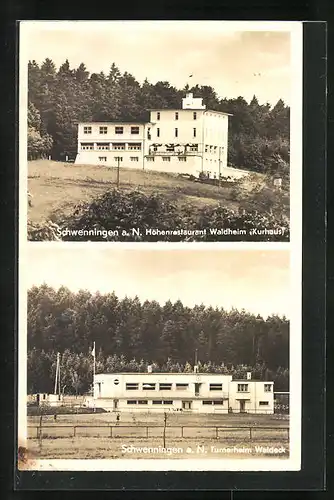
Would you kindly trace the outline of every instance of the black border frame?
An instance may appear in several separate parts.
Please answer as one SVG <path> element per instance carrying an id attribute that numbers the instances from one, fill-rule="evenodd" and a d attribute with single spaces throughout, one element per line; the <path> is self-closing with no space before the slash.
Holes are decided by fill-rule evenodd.
<path id="1" fill-rule="evenodd" d="M 54 490 L 91 491 L 101 490 L 122 491 L 126 490 L 135 491 L 192 491 L 205 492 L 221 491 L 278 490 L 320 491 L 325 487 L 325 425 L 324 421 L 325 409 L 325 233 L 325 194 L 326 176 L 325 171 L 326 149 L 326 24 L 322 22 L 305 22 L 303 28 L 304 35 L 303 108 L 303 292 L 303 351 L 302 460 L 302 470 L 298 472 L 174 472 L 50 472 L 20 471 L 16 469 L 16 450 L 14 454 L 14 465 L 15 489 L 22 491 Z M 16 173 L 15 182 L 18 176 L 18 158 L 15 152 Z M 14 206 L 17 210 L 17 197 L 18 191 L 16 184 Z M 16 333 L 17 331 L 17 299 L 16 301 Z M 18 251 L 18 242 L 16 236 L 16 256 Z M 17 211 L 14 225 L 17 229 Z M 18 132 L 16 127 L 16 144 L 18 141 Z M 18 59 L 15 67 L 18 76 Z M 16 283 L 18 283 L 16 266 L 15 273 Z M 16 119 L 19 114 L 16 106 Z M 18 87 L 16 87 L 16 102 L 17 98 Z M 17 365 L 17 354 L 15 360 Z"/>

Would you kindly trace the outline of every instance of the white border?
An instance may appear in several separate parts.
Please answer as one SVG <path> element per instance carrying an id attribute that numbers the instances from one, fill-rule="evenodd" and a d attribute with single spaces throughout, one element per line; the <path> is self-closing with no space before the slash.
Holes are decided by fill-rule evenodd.
<path id="1" fill-rule="evenodd" d="M 301 364 L 302 342 L 301 322 L 302 306 L 301 294 L 302 278 L 301 268 L 302 246 L 302 65 L 302 22 L 290 21 L 285 22 L 261 21 L 222 22 L 218 21 L 149 21 L 141 22 L 144 30 L 153 24 L 159 30 L 164 29 L 171 22 L 181 29 L 198 29 L 210 22 L 210 28 L 225 31 L 289 31 L 291 35 L 291 148 L 290 152 L 291 176 L 290 202 L 291 206 L 291 243 L 256 243 L 246 242 L 224 243 L 97 243 L 77 242 L 69 243 L 53 242 L 37 243 L 27 242 L 27 56 L 25 40 L 29 37 L 29 31 L 42 24 L 50 30 L 56 30 L 70 27 L 74 30 L 81 29 L 110 29 L 110 24 L 124 31 L 124 21 L 109 22 L 75 21 L 20 21 L 19 117 L 19 262 L 19 339 L 18 361 L 19 365 L 18 390 L 18 446 L 27 446 L 26 434 L 27 424 L 26 410 L 27 358 L 27 289 L 24 270 L 30 265 L 27 261 L 27 245 L 72 247 L 74 252 L 82 246 L 94 248 L 117 247 L 146 250 L 153 247 L 157 250 L 164 249 L 186 249 L 219 251 L 231 249 L 240 250 L 290 250 L 291 295 L 294 313 L 290 315 L 290 455 L 288 459 L 210 459 L 202 460 L 184 459 L 170 460 L 166 459 L 70 460 L 35 460 L 32 470 L 66 471 L 110 471 L 114 470 L 153 471 L 218 471 L 299 471 L 301 466 Z"/>

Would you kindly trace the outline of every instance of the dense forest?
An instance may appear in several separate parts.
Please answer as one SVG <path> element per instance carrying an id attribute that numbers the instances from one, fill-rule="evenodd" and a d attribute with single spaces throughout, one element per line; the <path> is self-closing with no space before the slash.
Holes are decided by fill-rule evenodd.
<path id="1" fill-rule="evenodd" d="M 140 301 L 138 297 L 119 299 L 114 293 L 102 294 L 81 290 L 75 294 L 63 286 L 57 290 L 46 285 L 32 287 L 28 293 L 28 392 L 52 392 L 56 363 L 56 353 L 61 352 L 62 383 L 68 393 L 82 393 L 89 390 L 92 378 L 92 344 L 96 342 L 97 360 L 97 372 L 146 371 L 148 364 L 154 364 L 154 371 L 189 371 L 194 363 L 194 356 L 197 349 L 200 371 L 229 373 L 239 377 L 251 370 L 255 378 L 274 380 L 276 391 L 287 391 L 289 372 L 289 321 L 284 317 L 272 315 L 265 319 L 258 315 L 234 309 L 230 311 L 201 305 L 190 307 L 184 306 L 180 300 L 174 303 L 168 301 L 162 305 L 155 301 Z"/>
<path id="2" fill-rule="evenodd" d="M 128 72 L 121 73 L 114 63 L 111 64 L 109 74 L 88 72 L 83 62 L 76 68 L 71 68 L 67 59 L 57 70 L 53 60 L 47 59 L 40 65 L 33 60 L 28 63 L 28 158 L 34 159 L 51 154 L 54 160 L 63 160 L 67 154 L 71 158 L 75 158 L 77 142 L 77 121 L 107 121 L 122 120 L 145 121 L 149 118 L 147 110 L 151 108 L 180 108 L 182 98 L 187 90 L 193 92 L 196 97 L 202 97 L 208 109 L 227 112 L 233 115 L 230 119 L 228 161 L 230 165 L 264 173 L 278 173 L 284 177 L 289 177 L 289 124 L 290 110 L 281 99 L 273 106 L 267 103 L 261 105 L 255 95 L 249 104 L 242 96 L 233 99 L 219 98 L 215 90 L 210 86 L 186 86 L 182 89 L 177 89 L 165 80 L 152 84 L 147 79 L 141 84 Z"/>

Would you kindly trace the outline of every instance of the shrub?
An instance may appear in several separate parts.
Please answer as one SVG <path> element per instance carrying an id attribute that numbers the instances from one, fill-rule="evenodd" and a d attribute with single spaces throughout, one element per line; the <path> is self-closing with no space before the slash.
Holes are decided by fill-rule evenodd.
<path id="1" fill-rule="evenodd" d="M 30 230 L 30 239 L 57 239 L 57 229 L 66 229 L 62 236 L 62 240 L 122 241 L 287 241 L 289 237 L 289 221 L 282 213 L 251 210 L 235 211 L 228 209 L 221 205 L 201 208 L 195 208 L 189 205 L 178 206 L 160 194 L 147 195 L 138 191 L 126 193 L 115 190 L 106 193 L 90 203 L 83 203 L 77 206 L 73 214 L 58 222 L 59 226 L 49 222 L 46 227 L 40 227 Z M 145 230 L 157 229 L 160 234 L 148 233 Z M 200 234 L 187 234 L 187 231 L 201 230 Z M 77 231 L 92 231 L 86 235 Z M 168 231 L 168 234 L 161 234 L 161 231 Z M 175 235 L 171 231 L 179 231 Z M 100 234 L 93 231 L 98 230 Z M 136 230 L 140 231 L 139 235 Z"/>
<path id="2" fill-rule="evenodd" d="M 27 228 L 27 235 L 29 241 L 46 241 L 44 240 L 53 241 L 59 241 L 62 239 L 58 235 L 58 231 L 61 227 L 59 225 L 53 222 L 49 221 L 42 223 L 36 223 L 28 221 Z"/>

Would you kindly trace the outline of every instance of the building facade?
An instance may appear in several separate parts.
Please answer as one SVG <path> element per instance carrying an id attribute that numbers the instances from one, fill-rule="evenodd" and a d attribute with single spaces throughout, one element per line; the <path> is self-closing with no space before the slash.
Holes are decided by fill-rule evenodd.
<path id="1" fill-rule="evenodd" d="M 237 178 L 244 176 L 245 172 L 227 166 L 228 138 L 228 113 L 206 110 L 201 98 L 194 98 L 192 93 L 188 93 L 182 100 L 182 109 L 151 109 L 149 122 L 141 123 L 111 122 L 99 123 L 95 122 L 78 124 L 78 149 L 75 164 L 103 165 L 113 167 L 119 165 L 123 167 L 191 175 L 198 177 L 201 172 L 212 178 L 226 177 Z"/>
<path id="2" fill-rule="evenodd" d="M 258 413 L 269 414 L 274 412 L 273 382 L 267 382 L 251 380 L 233 380 L 231 375 L 204 373 L 114 373 L 110 374 L 96 374 L 94 380 L 94 394 L 93 399 L 87 401 L 88 406 L 101 407 L 111 411 L 127 412 L 131 411 L 146 412 L 153 412 L 178 411 L 194 413 Z"/>

